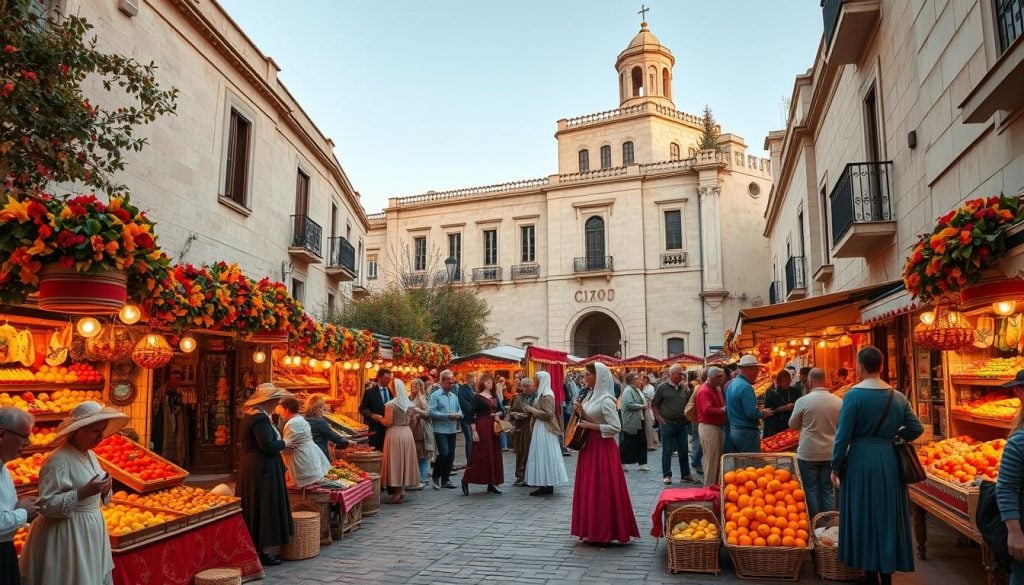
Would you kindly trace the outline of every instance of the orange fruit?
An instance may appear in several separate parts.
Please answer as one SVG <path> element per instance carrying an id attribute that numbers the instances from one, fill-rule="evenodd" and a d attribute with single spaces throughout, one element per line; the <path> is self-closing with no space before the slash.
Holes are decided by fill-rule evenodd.
<path id="1" fill-rule="evenodd" d="M 793 496 L 796 501 L 801 502 L 805 500 L 805 493 L 803 490 L 799 489 L 795 489 L 793 492 Z"/>
<path id="2" fill-rule="evenodd" d="M 741 514 L 749 520 L 753 520 L 756 514 L 753 508 L 749 507 L 741 509 Z"/>
<path id="3" fill-rule="evenodd" d="M 798 480 L 792 479 L 785 483 L 785 488 L 791 492 L 801 488 L 800 487 Z"/>
<path id="4" fill-rule="evenodd" d="M 767 520 L 767 515 L 764 511 L 760 509 L 756 509 L 755 512 L 755 519 L 760 522 L 763 522 Z"/>
<path id="5" fill-rule="evenodd" d="M 737 532 L 739 536 L 744 536 L 749 534 L 749 531 L 747 527 L 741 527 L 737 529 Z"/>
<path id="6" fill-rule="evenodd" d="M 748 536 L 740 536 L 738 540 L 740 546 L 751 546 L 752 544 L 752 539 Z"/>
<path id="7" fill-rule="evenodd" d="M 798 522 L 799 516 L 795 513 L 789 513 L 787 516 L 788 525 L 794 529 L 794 530 L 798 528 Z"/>
<path id="8" fill-rule="evenodd" d="M 794 546 L 795 542 L 795 538 L 791 536 L 783 536 L 782 539 L 782 546 L 789 547 L 790 547 Z"/>
<path id="9" fill-rule="evenodd" d="M 757 478 L 757 484 L 758 488 L 762 489 L 766 488 L 766 487 L 771 480 L 763 475 Z"/>
<path id="10" fill-rule="evenodd" d="M 756 488 L 752 490 L 751 489 L 750 494 L 751 498 L 756 499 L 763 499 L 764 495 L 765 495 L 763 490 Z"/>
<path id="11" fill-rule="evenodd" d="M 738 538 L 739 534 L 737 530 L 731 530 L 727 532 L 727 539 L 734 539 Z"/>
<path id="12" fill-rule="evenodd" d="M 766 546 L 766 539 L 761 537 L 758 537 L 753 540 L 753 545 L 756 546 Z"/>
<path id="13" fill-rule="evenodd" d="M 740 527 L 748 527 L 750 523 L 750 520 L 746 517 L 742 515 L 740 515 L 737 521 L 737 525 Z"/>
<path id="14" fill-rule="evenodd" d="M 790 504 L 786 506 L 786 509 L 787 513 L 794 514 L 798 513 L 798 510 L 795 504 Z"/>
<path id="15" fill-rule="evenodd" d="M 735 473 L 734 478 L 734 484 L 739 485 L 745 484 L 748 479 L 746 472 L 740 471 Z"/>
<path id="16" fill-rule="evenodd" d="M 807 531 L 802 529 L 798 529 L 796 532 L 796 537 L 798 540 L 802 540 L 806 541 L 808 537 L 808 533 Z"/>
<path id="17" fill-rule="evenodd" d="M 773 534 L 767 538 L 767 542 L 768 546 L 779 546 L 781 543 L 781 537 Z"/>
<path id="18" fill-rule="evenodd" d="M 758 535 L 762 537 L 767 537 L 771 535 L 771 530 L 769 526 L 765 524 L 761 524 L 757 530 Z"/>
<path id="19" fill-rule="evenodd" d="M 785 517 L 788 512 L 784 506 L 780 505 L 775 505 L 774 512 L 777 517 Z"/>
<path id="20" fill-rule="evenodd" d="M 806 510 L 806 506 L 805 502 L 799 500 L 796 504 L 798 511 L 803 512 Z"/>
<path id="21" fill-rule="evenodd" d="M 765 500 L 761 498 L 757 498 L 753 500 L 753 505 L 754 507 L 759 509 L 764 508 L 765 504 Z"/>
<path id="22" fill-rule="evenodd" d="M 731 535 L 727 537 L 727 543 L 733 546 L 739 545 L 738 544 L 738 538 Z"/>
<path id="23" fill-rule="evenodd" d="M 776 519 L 775 526 L 776 527 L 780 529 L 783 529 L 788 527 L 788 521 L 784 518 L 780 518 L 782 517 Z"/>
<path id="24" fill-rule="evenodd" d="M 791 507 L 795 509 L 796 501 L 795 499 L 792 495 L 788 494 L 784 497 L 784 500 L 787 505 L 787 507 Z"/>
<path id="25" fill-rule="evenodd" d="M 732 491 L 727 491 L 726 494 L 726 499 L 731 502 L 737 502 L 739 497 L 738 492 L 734 490 Z"/>
<path id="26" fill-rule="evenodd" d="M 754 481 L 750 481 L 748 480 L 744 485 L 748 493 L 751 493 L 758 489 L 758 485 Z"/>
<path id="27" fill-rule="evenodd" d="M 794 542 L 794 546 L 798 548 L 803 548 L 807 546 L 807 544 L 806 539 L 804 539 L 797 537 Z"/>
<path id="28" fill-rule="evenodd" d="M 741 495 L 738 499 L 737 503 L 740 508 L 747 508 L 750 504 L 750 497 L 747 495 Z"/>
<path id="29" fill-rule="evenodd" d="M 782 530 L 783 537 L 784 536 L 790 536 L 795 538 L 797 535 L 796 530 L 793 529 L 789 527 L 788 527 Z"/>
<path id="30" fill-rule="evenodd" d="M 775 472 L 775 476 L 777 480 L 784 483 L 790 480 L 792 474 L 788 470 L 780 469 Z"/>
<path id="31" fill-rule="evenodd" d="M 802 518 L 801 517 L 798 521 L 798 529 L 804 530 L 805 531 L 809 530 L 809 525 L 806 519 Z"/>
<path id="32" fill-rule="evenodd" d="M 766 488 L 769 492 L 774 493 L 779 491 L 781 487 L 781 483 L 777 480 L 772 480 L 767 484 Z"/>
<path id="33" fill-rule="evenodd" d="M 773 475 L 775 474 L 775 470 L 774 466 L 770 465 L 766 465 L 766 466 L 762 468 L 762 470 L 765 474 L 769 474 Z"/>
<path id="34" fill-rule="evenodd" d="M 757 472 L 758 474 L 758 469 L 752 466 L 748 466 L 745 470 L 748 474 L 752 474 L 756 477 Z"/>
<path id="35" fill-rule="evenodd" d="M 782 532 L 781 528 L 776 527 L 772 527 L 770 530 L 770 534 L 778 536 L 781 538 Z"/>
<path id="36" fill-rule="evenodd" d="M 770 493 L 769 493 L 764 496 L 764 501 L 766 506 L 772 506 L 776 503 L 776 499 L 774 495 Z"/>
<path id="37" fill-rule="evenodd" d="M 737 474 L 733 471 L 729 471 L 724 474 L 724 482 L 727 484 L 731 484 L 735 483 L 736 477 Z"/>
<path id="38" fill-rule="evenodd" d="M 727 534 L 731 532 L 734 532 L 738 526 L 735 522 L 730 521 L 725 523 L 725 531 Z"/>

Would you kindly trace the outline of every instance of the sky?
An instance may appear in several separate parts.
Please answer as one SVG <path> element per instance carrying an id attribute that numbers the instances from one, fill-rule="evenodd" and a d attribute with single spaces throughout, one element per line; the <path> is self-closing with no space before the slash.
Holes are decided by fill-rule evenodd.
<path id="1" fill-rule="evenodd" d="M 639 3 L 620 0 L 379 0 L 371 3 L 348 0 L 296 0 L 282 4 L 280 0 L 218 0 L 252 41 L 281 68 L 279 77 L 314 122 L 336 145 L 335 153 L 369 213 L 383 209 L 391 197 L 543 177 L 557 172 L 557 144 L 554 138 L 557 120 L 616 108 L 619 102 L 615 59 L 640 28 Z M 806 0 L 647 0 L 649 28 L 675 56 L 673 97 L 678 110 L 699 115 L 708 104 L 723 130 L 744 137 L 750 153 L 763 155 L 763 141 L 769 131 L 783 127 L 782 104 L 791 95 L 794 77 L 810 67 L 822 34 L 820 3 Z"/>

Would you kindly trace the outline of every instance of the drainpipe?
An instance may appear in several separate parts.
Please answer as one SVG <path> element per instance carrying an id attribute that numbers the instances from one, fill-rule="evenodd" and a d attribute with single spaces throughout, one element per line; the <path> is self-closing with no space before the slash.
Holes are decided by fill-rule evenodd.
<path id="1" fill-rule="evenodd" d="M 703 264 L 702 207 L 702 199 L 699 185 L 698 187 L 698 196 L 697 200 L 698 208 L 698 232 L 700 280 L 700 288 L 701 300 L 700 304 L 701 310 L 701 320 L 703 351 L 702 356 L 705 360 L 708 353 L 707 338 L 706 303 L 703 296 L 705 284 L 704 285 Z"/>

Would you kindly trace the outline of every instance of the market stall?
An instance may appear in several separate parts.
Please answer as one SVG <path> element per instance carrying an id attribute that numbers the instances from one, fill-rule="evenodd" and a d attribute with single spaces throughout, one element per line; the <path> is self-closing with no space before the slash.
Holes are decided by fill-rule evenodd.
<path id="1" fill-rule="evenodd" d="M 465 356 L 454 358 L 448 367 L 457 373 L 465 374 L 471 372 L 486 372 L 496 375 L 501 375 L 509 379 L 513 377 L 515 372 L 519 371 L 527 353 L 525 349 L 507 345 L 500 345 Z"/>

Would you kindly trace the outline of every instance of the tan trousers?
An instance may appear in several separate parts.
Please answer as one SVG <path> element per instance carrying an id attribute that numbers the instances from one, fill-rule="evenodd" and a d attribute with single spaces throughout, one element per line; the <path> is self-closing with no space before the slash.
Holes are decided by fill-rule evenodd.
<path id="1" fill-rule="evenodd" d="M 714 425 L 702 423 L 698 425 L 698 434 L 703 453 L 702 464 L 704 471 L 704 487 L 719 483 L 719 474 L 721 458 L 724 447 L 724 428 Z"/>

